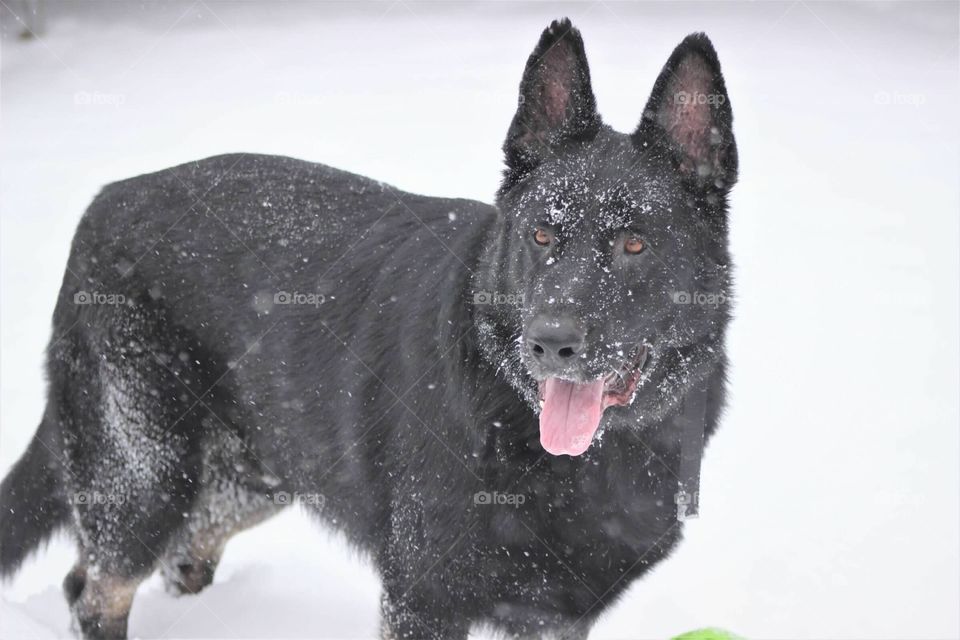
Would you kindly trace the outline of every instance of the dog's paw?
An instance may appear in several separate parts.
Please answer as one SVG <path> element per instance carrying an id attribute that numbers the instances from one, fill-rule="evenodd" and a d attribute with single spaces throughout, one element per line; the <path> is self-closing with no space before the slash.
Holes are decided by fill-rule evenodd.
<path id="1" fill-rule="evenodd" d="M 177 596 L 188 594 L 196 594 L 212 583 L 216 567 L 214 563 L 201 560 L 181 560 L 163 566 L 162 571 L 164 586 L 168 593 Z"/>

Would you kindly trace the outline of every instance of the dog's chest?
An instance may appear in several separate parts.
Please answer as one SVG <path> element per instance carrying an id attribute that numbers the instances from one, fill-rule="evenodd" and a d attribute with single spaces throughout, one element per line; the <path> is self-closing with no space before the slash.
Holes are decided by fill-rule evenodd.
<path id="1" fill-rule="evenodd" d="M 601 456 L 579 460 L 556 458 L 545 460 L 520 479 L 514 479 L 489 495 L 486 518 L 486 547 L 503 551 L 504 555 L 522 563 L 539 556 L 585 560 L 592 563 L 618 565 L 620 556 L 636 558 L 636 554 L 644 552 L 658 536 L 675 522 L 675 507 L 672 500 L 677 485 L 671 469 L 649 453 L 634 452 L 636 457 L 616 456 L 606 460 Z"/>
<path id="2" fill-rule="evenodd" d="M 546 611 L 561 609 L 570 598 L 594 602 L 593 594 L 599 594 L 618 584 L 625 588 L 630 581 L 621 579 L 632 573 L 645 570 L 644 558 L 659 555 L 658 548 L 665 546 L 669 531 L 676 526 L 675 508 L 668 494 L 676 489 L 655 475 L 634 483 L 621 478 L 621 488 L 601 482 L 602 476 L 564 479 L 542 474 L 517 485 L 518 492 L 496 504 L 491 504 L 489 514 L 478 531 L 483 587 L 493 607 L 515 602 Z"/>

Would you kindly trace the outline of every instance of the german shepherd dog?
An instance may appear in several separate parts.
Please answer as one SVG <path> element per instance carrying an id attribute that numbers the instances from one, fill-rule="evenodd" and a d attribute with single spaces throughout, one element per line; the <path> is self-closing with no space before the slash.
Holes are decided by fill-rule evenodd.
<path id="1" fill-rule="evenodd" d="M 598 116 L 581 36 L 566 19 L 546 28 L 524 68 L 518 108 L 504 143 L 506 171 L 494 205 L 410 194 L 361 176 L 290 158 L 241 154 L 214 157 L 108 185 L 79 222 L 57 302 L 47 357 L 49 399 L 34 440 L 1 485 L 0 566 L 5 577 L 58 528 L 74 533 L 80 558 L 63 583 L 75 625 L 84 638 L 123 638 L 136 587 L 158 567 L 175 593 L 196 593 L 209 584 L 230 536 L 298 502 L 368 555 L 383 580 L 381 635 L 385 638 L 463 638 L 478 624 L 515 637 L 585 637 L 600 612 L 674 548 L 682 535 L 676 507 L 684 403 L 702 397 L 702 436 L 712 434 L 724 401 L 725 342 L 731 281 L 726 208 L 738 166 L 730 106 L 715 50 L 704 34 L 689 35 L 673 52 L 656 82 L 637 129 L 628 135 L 612 131 Z"/>

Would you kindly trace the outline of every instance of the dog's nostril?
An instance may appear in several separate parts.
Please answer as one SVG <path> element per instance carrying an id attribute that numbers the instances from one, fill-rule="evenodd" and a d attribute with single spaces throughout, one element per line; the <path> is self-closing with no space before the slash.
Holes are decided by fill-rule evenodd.
<path id="1" fill-rule="evenodd" d="M 569 317 L 563 317 L 539 316 L 532 321 L 526 332 L 526 336 L 528 353 L 543 366 L 562 368 L 570 365 L 567 361 L 582 353 L 585 347 L 586 333 L 578 327 L 576 321 Z"/>

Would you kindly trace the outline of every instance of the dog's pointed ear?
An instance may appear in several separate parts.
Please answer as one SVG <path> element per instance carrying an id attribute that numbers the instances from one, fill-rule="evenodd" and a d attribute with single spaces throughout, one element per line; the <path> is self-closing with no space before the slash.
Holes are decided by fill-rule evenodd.
<path id="1" fill-rule="evenodd" d="M 680 170 L 706 188 L 725 192 L 735 183 L 737 172 L 737 151 L 732 129 L 732 111 L 715 49 L 705 34 L 697 33 L 688 36 L 678 45 L 668 60 L 655 84 L 641 121 L 633 137 L 636 147 L 643 149 L 651 145 L 665 145 Z"/>
<path id="2" fill-rule="evenodd" d="M 600 125 L 582 38 L 567 18 L 553 22 L 543 33 L 537 45 L 527 62 L 520 86 L 518 109 L 513 119 L 503 148 L 509 172 L 524 172 L 550 157 L 563 143 L 572 140 L 589 138 L 595 135 Z"/>

